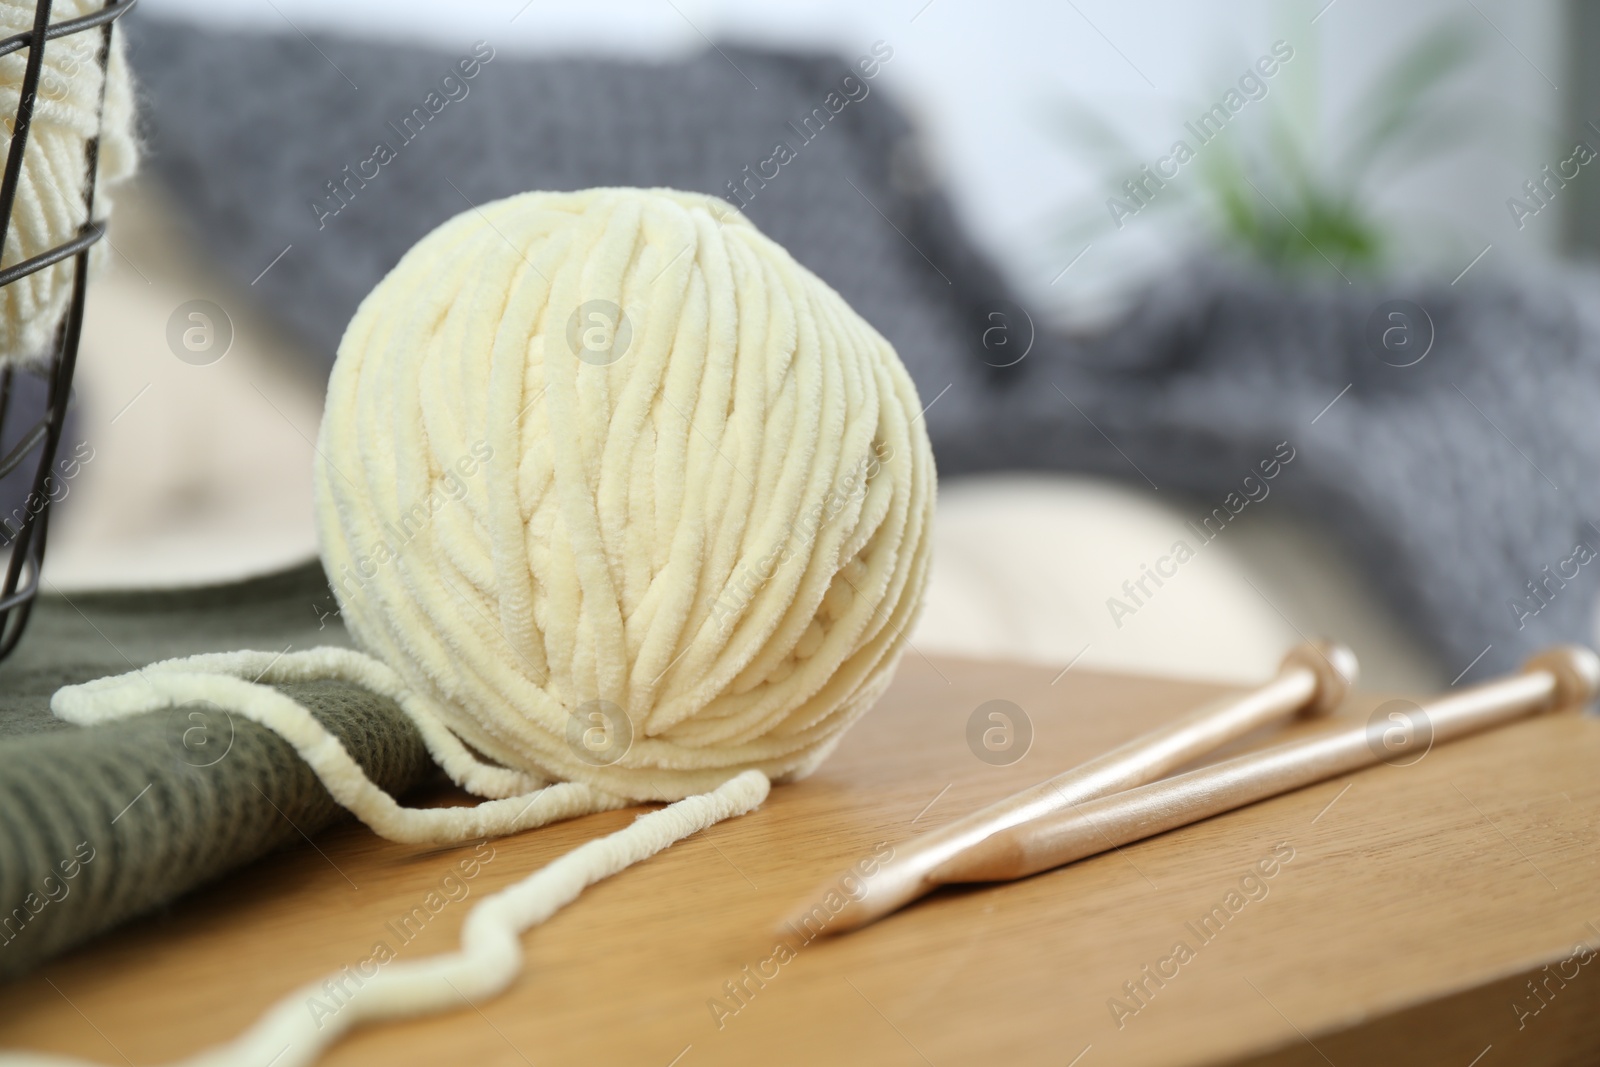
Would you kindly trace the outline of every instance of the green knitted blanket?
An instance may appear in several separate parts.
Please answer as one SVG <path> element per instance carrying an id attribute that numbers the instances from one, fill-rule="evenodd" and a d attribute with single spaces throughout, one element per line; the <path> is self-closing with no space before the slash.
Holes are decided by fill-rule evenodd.
<path id="1" fill-rule="evenodd" d="M 0 667 L 0 979 L 15 977 L 121 921 L 169 904 L 190 889 L 284 845 L 301 841 L 344 815 L 287 743 L 258 725 L 210 706 L 193 705 L 86 729 L 59 722 L 49 712 L 49 697 L 60 686 L 127 671 L 158 660 L 204 652 L 245 649 L 302 650 L 324 644 L 349 645 L 351 641 L 334 613 L 320 565 L 313 563 L 274 575 L 234 584 L 183 590 L 41 596 L 19 647 Z M 345 683 L 317 682 L 283 687 L 327 725 L 379 786 L 396 795 L 432 776 L 434 768 L 417 732 L 393 703 Z"/>

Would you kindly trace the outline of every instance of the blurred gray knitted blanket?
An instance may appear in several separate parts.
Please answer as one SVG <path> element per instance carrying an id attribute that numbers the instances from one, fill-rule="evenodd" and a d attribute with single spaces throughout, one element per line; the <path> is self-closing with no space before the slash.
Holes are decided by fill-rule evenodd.
<path id="1" fill-rule="evenodd" d="M 1600 588 L 1600 418 L 1600 282 L 1587 270 L 1411 285 L 1286 284 L 1224 262 L 1196 263 L 1150 292 L 1134 317 L 1050 367 L 1035 365 L 1035 388 L 1017 388 L 981 463 L 999 465 L 1033 451 L 1068 465 L 1136 478 L 1133 462 L 1160 487 L 1197 494 L 1196 523 L 1240 489 L 1241 478 L 1285 440 L 1298 452 L 1271 491 L 1332 534 L 1365 569 L 1390 606 L 1437 653 L 1446 677 L 1468 683 L 1515 667 L 1535 649 L 1560 640 L 1596 644 L 1596 590 Z M 1104 434 L 1091 437 L 1065 428 L 1046 379 L 1054 378 Z"/>
<path id="2" fill-rule="evenodd" d="M 865 42 L 849 57 L 792 56 L 726 46 L 686 60 L 651 65 L 603 59 L 517 57 L 482 41 L 439 50 L 340 39 L 211 32 L 134 16 L 133 57 L 148 102 L 149 166 L 167 183 L 211 254 L 327 361 L 356 303 L 413 242 L 444 219 L 487 200 L 534 188 L 566 189 L 605 184 L 666 185 L 724 195 L 842 294 L 897 347 L 921 390 L 941 475 L 1022 468 L 1096 472 L 1195 495 L 1196 521 L 1220 506 L 1279 441 L 1290 441 L 1298 457 L 1272 491 L 1339 538 L 1453 675 L 1473 662 L 1469 679 L 1514 665 L 1529 648 L 1554 639 L 1589 639 L 1597 568 L 1584 565 L 1600 543 L 1588 511 L 1600 464 L 1600 331 L 1591 284 L 1574 280 L 1494 281 L 1484 264 L 1458 286 L 1408 292 L 1333 284 L 1292 288 L 1211 262 L 1173 275 L 1122 325 L 1098 338 L 1071 340 L 1041 332 L 966 238 L 916 162 L 912 132 L 883 89 L 896 44 Z M 1402 296 L 1428 309 L 1436 336 L 1426 360 L 1400 368 L 1365 336 L 1375 308 Z"/>

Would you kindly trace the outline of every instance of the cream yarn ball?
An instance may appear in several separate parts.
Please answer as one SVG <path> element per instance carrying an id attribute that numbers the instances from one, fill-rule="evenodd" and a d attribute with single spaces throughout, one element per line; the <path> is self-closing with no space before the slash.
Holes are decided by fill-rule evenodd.
<path id="1" fill-rule="evenodd" d="M 137 157 L 134 133 L 134 100 L 119 30 L 113 32 L 104 79 L 97 59 L 103 31 L 94 27 L 47 42 L 30 132 L 0 266 L 9 267 L 76 237 L 85 217 L 86 142 L 100 133 L 94 215 L 103 219 L 108 213 L 110 188 L 133 173 Z M 67 259 L 0 288 L 0 363 L 32 360 L 48 352 L 71 296 L 73 267 Z M 0 58 L 0 115 L 16 115 L 28 53 L 25 47 Z M 36 7 L 33 0 L 0 0 L 0 38 L 32 30 Z M 98 0 L 57 0 L 52 7 L 52 24 L 96 12 L 104 5 Z M 96 245 L 90 259 L 98 261 L 107 254 L 103 240 Z"/>
<path id="2" fill-rule="evenodd" d="M 915 388 L 891 346 L 836 293 L 720 199 L 670 190 L 613 188 L 515 196 L 461 213 L 422 239 L 363 302 L 344 336 L 332 374 L 314 474 L 323 560 L 347 625 L 361 646 L 401 676 L 418 703 L 472 748 L 529 779 L 580 782 L 622 799 L 672 799 L 713 788 L 749 768 L 777 780 L 808 774 L 886 687 L 918 608 L 927 571 L 936 474 Z"/>

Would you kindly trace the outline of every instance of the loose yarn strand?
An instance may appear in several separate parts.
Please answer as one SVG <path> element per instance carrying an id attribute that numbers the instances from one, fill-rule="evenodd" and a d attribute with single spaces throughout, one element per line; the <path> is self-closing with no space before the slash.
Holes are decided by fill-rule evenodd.
<path id="1" fill-rule="evenodd" d="M 59 718 L 85 727 L 203 700 L 268 728 L 291 744 L 336 800 L 380 836 L 406 844 L 453 843 L 511 833 L 635 803 L 576 782 L 549 783 L 522 795 L 503 795 L 471 807 L 416 809 L 403 807 L 371 781 L 341 743 L 312 713 L 273 684 L 341 679 L 393 699 L 418 728 L 435 760 L 466 788 L 475 792 L 541 783 L 539 778 L 482 763 L 383 662 L 349 649 L 326 647 L 298 653 L 237 652 L 200 655 L 158 662 L 140 670 L 59 689 L 52 698 L 52 710 Z M 338 972 L 286 994 L 237 1040 L 198 1053 L 174 1067 L 241 1067 L 309 1065 L 345 1033 L 363 1021 L 446 1011 L 504 991 L 523 969 L 519 935 L 549 918 L 590 886 L 711 825 L 760 806 L 771 786 L 765 775 L 753 770 L 738 774 L 713 791 L 680 800 L 637 819 L 631 826 L 586 844 L 474 906 L 463 924 L 460 951 L 413 962 L 396 963 L 364 984 L 330 1017 L 316 1017 L 306 1006 Z M 25 1053 L 0 1053 L 0 1067 L 85 1067 L 91 1060 Z"/>
<path id="2" fill-rule="evenodd" d="M 59 718 L 82 725 L 133 715 L 136 698 L 126 693 L 120 696 L 104 695 L 129 688 L 153 672 L 220 674 L 269 685 L 318 680 L 338 680 L 358 685 L 396 702 L 418 728 L 433 759 L 459 786 L 476 795 L 492 798 L 508 797 L 532 791 L 547 782 L 541 777 L 479 761 L 391 668 L 381 661 L 357 651 L 334 647 L 322 647 L 297 653 L 272 653 L 256 651 L 205 654 L 157 662 L 134 672 L 61 688 L 52 699 L 52 709 Z"/>
<path id="3" fill-rule="evenodd" d="M 756 771 L 744 771 L 709 793 L 689 797 L 638 818 L 632 825 L 579 847 L 522 880 L 476 904 L 463 923 L 460 951 L 413 962 L 395 962 L 358 988 L 333 1016 L 317 1019 L 307 1010 L 307 999 L 323 994 L 323 983 L 343 972 L 306 984 L 284 996 L 239 1038 L 176 1063 L 172 1067 L 306 1067 L 359 1022 L 432 1013 L 476 1005 L 476 999 L 503 993 L 522 970 L 520 935 L 576 899 L 584 889 L 661 851 L 680 840 L 728 818 L 750 812 L 761 804 L 770 789 L 768 778 Z M 46 1054 L 0 1053 L 0 1067 L 98 1067 L 92 1061 Z"/>
<path id="4" fill-rule="evenodd" d="M 312 769 L 336 801 L 382 837 L 405 844 L 438 844 L 512 833 L 580 815 L 628 806 L 629 801 L 576 782 L 564 782 L 510 795 L 502 790 L 512 782 L 537 783 L 535 779 L 480 762 L 412 695 L 384 664 L 359 653 L 335 647 L 277 656 L 259 651 L 213 654 L 159 662 L 140 671 L 61 688 L 52 698 L 52 709 L 61 719 L 86 726 L 195 702 L 207 702 L 267 727 L 288 742 Z M 271 686 L 243 679 L 251 675 L 277 682 L 336 679 L 356 682 L 396 701 L 422 734 L 434 759 L 470 792 L 497 797 L 474 806 L 424 809 L 404 808 L 372 782 L 339 741 L 304 706 Z"/>

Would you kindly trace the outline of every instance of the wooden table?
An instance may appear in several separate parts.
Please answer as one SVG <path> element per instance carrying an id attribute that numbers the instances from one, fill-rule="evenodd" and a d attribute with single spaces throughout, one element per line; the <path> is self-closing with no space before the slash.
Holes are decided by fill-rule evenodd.
<path id="1" fill-rule="evenodd" d="M 1439 748 L 1411 767 L 1380 766 L 1012 885 L 947 891 L 858 934 L 810 943 L 775 963 L 775 923 L 824 878 L 864 855 L 1091 756 L 1217 692 L 1196 683 L 1040 668 L 925 658 L 910 653 L 891 692 L 810 781 L 777 789 L 761 811 L 714 828 L 589 891 L 579 902 L 524 937 L 527 971 L 506 996 L 443 1016 L 361 1030 L 335 1048 L 327 1063 L 462 1064 L 1033 1064 L 1468 1065 L 1592 1064 L 1600 1060 L 1600 870 L 1600 721 L 1563 713 Z M 257 864 L 0 992 L 0 1047 L 72 1052 L 112 1063 L 160 1063 L 232 1036 L 289 987 L 369 956 L 378 940 L 399 947 L 398 921 L 441 891 L 398 955 L 407 959 L 452 948 L 470 903 L 584 841 L 629 823 L 634 813 L 617 811 L 499 841 L 471 879 L 456 867 L 472 848 L 429 852 L 383 842 L 354 824 Z M 990 765 L 968 749 L 968 716 L 994 698 L 1025 709 L 1035 733 L 1028 755 L 1008 766 Z M 1345 713 L 1364 718 L 1378 700 L 1355 698 Z"/>

